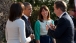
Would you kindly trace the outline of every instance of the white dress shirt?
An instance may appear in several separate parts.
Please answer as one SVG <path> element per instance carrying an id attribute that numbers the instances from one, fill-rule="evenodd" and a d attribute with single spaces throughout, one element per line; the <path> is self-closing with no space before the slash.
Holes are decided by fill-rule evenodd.
<path id="1" fill-rule="evenodd" d="M 58 17 L 61 18 L 62 16 L 65 12 L 64 12 Z"/>
<path id="2" fill-rule="evenodd" d="M 23 16 L 28 20 L 28 16 L 24 15 Z"/>
<path id="3" fill-rule="evenodd" d="M 64 13 L 65 13 L 69 14 L 67 12 L 63 12 L 60 16 L 59 18 L 61 18 Z"/>

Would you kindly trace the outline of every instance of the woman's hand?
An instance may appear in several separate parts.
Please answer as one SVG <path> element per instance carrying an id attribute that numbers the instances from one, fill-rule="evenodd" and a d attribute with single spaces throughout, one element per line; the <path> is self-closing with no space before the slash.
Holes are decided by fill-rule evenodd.
<path id="1" fill-rule="evenodd" d="M 46 30 L 50 29 L 49 28 L 48 24 L 47 26 L 46 24 Z"/>
<path id="2" fill-rule="evenodd" d="M 35 38 L 34 34 L 31 34 L 30 36 L 32 40 Z"/>

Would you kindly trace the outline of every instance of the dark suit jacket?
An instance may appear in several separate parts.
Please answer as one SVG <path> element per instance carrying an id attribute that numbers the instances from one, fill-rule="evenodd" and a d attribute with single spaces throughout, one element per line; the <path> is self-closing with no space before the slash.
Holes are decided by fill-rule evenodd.
<path id="1" fill-rule="evenodd" d="M 71 18 L 68 14 L 64 13 L 60 19 L 59 18 L 58 23 L 55 31 L 54 31 L 50 29 L 48 31 L 48 35 L 49 35 L 55 38 L 56 39 L 56 43 L 74 43 L 74 26 L 73 22 Z"/>
<path id="2" fill-rule="evenodd" d="M 29 22 L 24 16 L 20 17 L 25 21 L 25 25 L 26 33 L 26 37 L 29 37 L 31 33 L 32 35 L 33 33 L 33 31 Z"/>
<path id="3" fill-rule="evenodd" d="M 58 19 L 54 20 L 54 25 L 56 26 L 58 22 Z"/>

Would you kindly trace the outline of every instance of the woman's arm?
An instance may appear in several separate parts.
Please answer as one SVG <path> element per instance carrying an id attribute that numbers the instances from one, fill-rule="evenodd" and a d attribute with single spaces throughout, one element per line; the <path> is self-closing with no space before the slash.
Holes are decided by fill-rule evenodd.
<path id="1" fill-rule="evenodd" d="M 26 31 L 25 27 L 25 23 L 22 19 L 21 21 L 17 22 L 18 23 L 19 31 L 20 38 L 22 43 L 27 43 L 31 41 L 31 37 L 29 36 L 30 37 L 26 38 L 26 32 L 24 31 Z"/>
<path id="2" fill-rule="evenodd" d="M 35 33 L 35 37 L 36 43 L 40 43 L 40 25 L 39 21 L 36 21 L 34 28 Z"/>

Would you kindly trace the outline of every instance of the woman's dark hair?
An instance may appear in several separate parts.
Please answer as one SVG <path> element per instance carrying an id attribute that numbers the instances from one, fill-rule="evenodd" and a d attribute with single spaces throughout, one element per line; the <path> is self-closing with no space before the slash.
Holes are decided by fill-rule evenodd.
<path id="1" fill-rule="evenodd" d="M 50 17 L 50 12 L 47 6 L 46 5 L 42 5 L 40 8 L 39 15 L 39 19 L 42 23 L 43 21 L 43 17 L 41 13 L 43 9 L 47 11 L 48 11 L 48 15 L 47 18 L 49 21 Z"/>
<path id="2" fill-rule="evenodd" d="M 10 8 L 9 20 L 12 21 L 16 20 L 16 19 L 21 17 L 22 16 L 23 8 L 24 5 L 20 2 L 16 3 L 13 3 Z"/>

